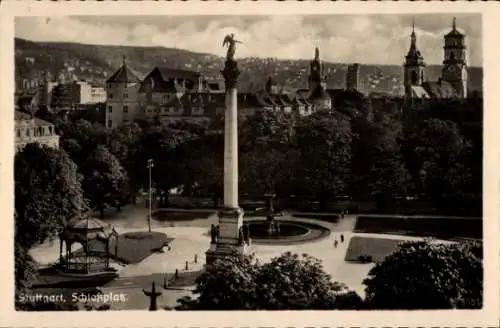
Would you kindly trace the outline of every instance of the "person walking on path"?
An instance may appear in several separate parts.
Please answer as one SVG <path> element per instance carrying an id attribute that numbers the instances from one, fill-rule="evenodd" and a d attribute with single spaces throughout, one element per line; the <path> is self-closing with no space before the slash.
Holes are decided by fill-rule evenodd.
<path id="1" fill-rule="evenodd" d="M 335 239 L 334 246 L 336 249 L 338 247 L 338 243 L 337 239 Z"/>
<path id="2" fill-rule="evenodd" d="M 342 233 L 340 236 L 341 243 L 345 242 L 344 241 L 344 237 Z"/>

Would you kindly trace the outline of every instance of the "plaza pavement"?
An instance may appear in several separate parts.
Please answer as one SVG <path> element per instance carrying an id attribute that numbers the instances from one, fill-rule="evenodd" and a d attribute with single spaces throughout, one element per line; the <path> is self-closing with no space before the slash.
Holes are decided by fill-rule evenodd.
<path id="1" fill-rule="evenodd" d="M 125 303 L 112 303 L 113 309 L 147 309 L 150 300 L 144 296 L 142 288 L 151 289 L 151 281 L 156 281 L 157 287 L 161 289 L 164 273 L 173 273 L 176 269 L 180 272 L 185 272 L 185 265 L 188 260 L 188 271 L 199 271 L 205 262 L 205 253 L 208 248 L 210 240 L 208 230 L 211 224 L 217 222 L 217 215 L 212 211 L 206 210 L 208 218 L 201 214 L 199 219 L 174 223 L 153 221 L 152 226 L 154 231 L 162 232 L 174 239 L 171 244 L 171 250 L 163 253 L 154 253 L 139 263 L 115 266 L 119 269 L 119 277 L 114 281 L 100 288 L 105 293 L 123 293 L 129 300 Z M 352 233 L 356 220 L 356 215 L 347 215 L 336 224 L 322 222 L 322 225 L 329 225 L 332 231 L 330 235 L 320 240 L 291 245 L 253 245 L 253 250 L 260 262 L 265 262 L 287 251 L 300 254 L 306 253 L 321 260 L 325 270 L 337 281 L 344 283 L 359 294 L 364 297 L 364 288 L 362 282 L 374 264 L 366 264 L 348 263 L 344 261 L 350 238 L 354 236 L 360 236 L 406 240 L 416 240 L 422 238 L 397 235 L 366 234 Z M 119 233 L 147 230 L 147 209 L 137 206 L 126 209 L 118 218 L 105 220 L 115 226 Z M 36 248 L 31 251 L 32 256 L 42 265 L 47 265 L 56 261 L 59 254 L 59 242 L 47 243 Z M 158 301 L 159 306 L 175 306 L 177 299 L 186 295 L 190 295 L 194 285 L 180 290 L 164 290 Z M 340 234 L 344 234 L 344 242 L 340 244 Z M 338 248 L 334 247 L 335 240 L 339 241 Z M 193 262 L 197 253 L 197 263 Z"/>

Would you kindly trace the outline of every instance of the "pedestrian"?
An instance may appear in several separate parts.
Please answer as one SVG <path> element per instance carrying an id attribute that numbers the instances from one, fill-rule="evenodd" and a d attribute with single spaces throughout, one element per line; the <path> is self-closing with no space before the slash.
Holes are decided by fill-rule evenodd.
<path id="1" fill-rule="evenodd" d="M 337 248 L 338 244 L 338 242 L 335 238 L 334 247 Z"/>
<path id="2" fill-rule="evenodd" d="M 341 243 L 345 242 L 344 241 L 344 237 L 342 233 L 340 236 Z"/>

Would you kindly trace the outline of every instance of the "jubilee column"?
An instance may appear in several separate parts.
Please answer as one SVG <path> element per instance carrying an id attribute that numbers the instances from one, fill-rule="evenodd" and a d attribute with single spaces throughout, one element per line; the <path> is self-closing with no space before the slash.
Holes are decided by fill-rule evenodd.
<path id="1" fill-rule="evenodd" d="M 248 229 L 244 229 L 243 224 L 243 210 L 239 207 L 238 198 L 238 131 L 237 126 L 238 122 L 237 103 L 237 80 L 240 74 L 237 63 L 234 59 L 234 47 L 236 42 L 231 34 L 224 39 L 224 44 L 229 43 L 228 55 L 226 59 L 224 68 L 221 72 L 224 78 L 225 84 L 225 111 L 224 142 L 224 193 L 223 206 L 218 212 L 219 222 L 218 226 L 212 226 L 210 247 L 206 254 L 206 265 L 212 264 L 214 260 L 221 259 L 247 252 L 250 245 L 250 239 L 248 233 Z"/>

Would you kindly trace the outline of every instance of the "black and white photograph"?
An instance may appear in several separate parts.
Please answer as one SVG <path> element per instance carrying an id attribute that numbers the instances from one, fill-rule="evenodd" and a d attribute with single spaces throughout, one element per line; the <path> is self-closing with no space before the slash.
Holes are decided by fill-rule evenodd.
<path id="1" fill-rule="evenodd" d="M 14 299 L 10 301 L 16 311 L 164 311 L 168 313 L 189 311 L 324 310 L 369 312 L 388 310 L 481 310 L 485 309 L 484 188 L 483 14 L 458 11 L 420 13 L 409 10 L 399 13 L 326 13 L 282 15 L 271 11 L 257 14 L 190 14 L 106 15 L 43 15 L 14 17 L 14 102 L 10 107 L 13 113 L 13 227 Z"/>

